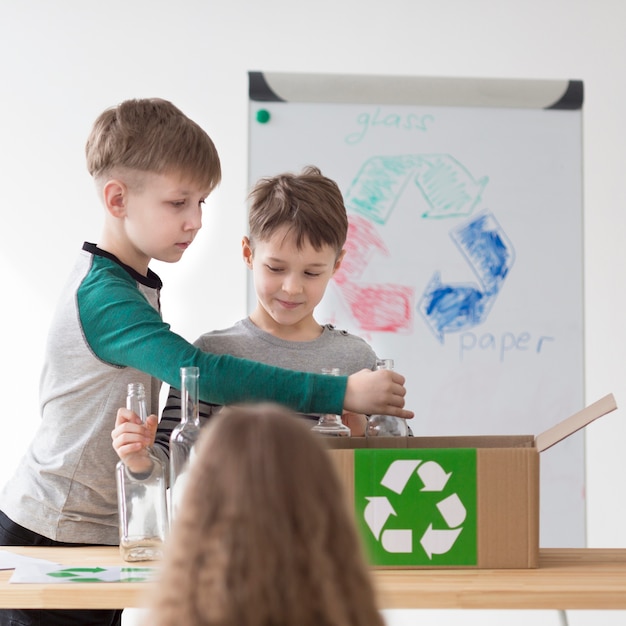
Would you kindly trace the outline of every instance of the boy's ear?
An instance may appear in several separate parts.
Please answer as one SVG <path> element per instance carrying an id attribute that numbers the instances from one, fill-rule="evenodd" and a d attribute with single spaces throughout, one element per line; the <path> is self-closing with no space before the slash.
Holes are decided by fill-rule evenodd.
<path id="1" fill-rule="evenodd" d="M 242 254 L 244 262 L 249 269 L 252 269 L 253 263 L 252 265 L 253 254 L 249 238 L 245 235 L 242 239 Z"/>
<path id="2" fill-rule="evenodd" d="M 103 198 L 106 209 L 112 215 L 119 218 L 125 216 L 126 212 L 127 193 L 128 191 L 126 186 L 123 182 L 113 179 L 108 181 L 107 181 L 103 188 Z"/>
<path id="3" fill-rule="evenodd" d="M 344 258 L 346 253 L 346 249 L 342 249 L 338 256 L 334 266 L 332 274 L 334 275 L 339 269 Z"/>

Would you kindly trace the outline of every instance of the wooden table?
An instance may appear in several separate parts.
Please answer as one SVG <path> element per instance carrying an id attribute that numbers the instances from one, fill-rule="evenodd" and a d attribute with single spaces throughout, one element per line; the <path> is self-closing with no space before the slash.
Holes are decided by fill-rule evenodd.
<path id="1" fill-rule="evenodd" d="M 399 570 L 374 569 L 372 573 L 381 609 L 397 608 L 416 609 L 626 609 L 626 549 L 541 549 L 540 554 L 540 568 L 533 570 L 479 570 L 475 569 Z M 144 606 L 152 584 L 137 583 L 8 584 L 13 571 L 0 571 L 0 608 L 120 608 Z M 129 565 L 121 560 L 117 548 L 103 547 L 81 548 L 22 548 L 0 547 L 23 555 L 46 559 L 70 566 L 110 566 Z M 145 562 L 140 565 L 159 565 Z"/>
<path id="2" fill-rule="evenodd" d="M 497 609 L 555 609 L 559 610 L 606 609 L 626 609 L 626 549 L 540 549 L 539 569 L 527 570 L 493 570 L 461 569 L 431 570 L 400 570 L 374 571 L 374 578 L 379 594 L 380 608 Z"/>

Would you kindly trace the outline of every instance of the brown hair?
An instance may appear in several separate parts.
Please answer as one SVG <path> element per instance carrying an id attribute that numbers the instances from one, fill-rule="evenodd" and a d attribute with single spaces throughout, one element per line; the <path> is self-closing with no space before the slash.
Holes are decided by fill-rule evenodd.
<path id="1" fill-rule="evenodd" d="M 341 191 L 334 181 L 322 175 L 319 169 L 309 165 L 298 175 L 291 173 L 283 173 L 273 177 L 260 179 L 250 193 L 249 224 L 249 234 L 252 247 L 255 240 L 266 241 L 281 227 L 287 225 L 290 233 L 295 236 L 296 245 L 300 248 L 307 241 L 318 251 L 325 245 L 329 245 L 339 254 L 346 241 L 348 225 L 347 215 Z"/>
<path id="2" fill-rule="evenodd" d="M 86 144 L 87 171 L 96 179 L 119 171 L 149 172 L 160 174 L 176 172 L 211 191 L 220 183 L 221 169 L 218 153 L 211 139 L 206 132 L 171 103 L 161 98 L 127 100 L 106 110 L 96 119 Z"/>
<path id="3" fill-rule="evenodd" d="M 167 546 L 162 575 L 145 624 L 157 626 L 383 626 L 353 519 L 330 457 L 306 425 L 288 410 L 273 404 L 225 408 L 203 429 L 178 515 Z"/>

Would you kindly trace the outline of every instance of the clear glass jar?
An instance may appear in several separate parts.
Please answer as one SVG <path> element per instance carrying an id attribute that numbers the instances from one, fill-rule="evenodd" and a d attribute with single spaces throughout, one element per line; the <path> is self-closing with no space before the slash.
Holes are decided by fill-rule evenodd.
<path id="1" fill-rule="evenodd" d="M 147 448 L 125 462 L 119 461 L 116 467 L 120 540 L 120 550 L 123 560 L 130 561 L 154 560 L 161 558 L 168 527 L 168 521 L 166 499 L 166 477 L 164 465 L 151 448 Z M 140 383 L 128 384 L 128 391 L 126 407 L 134 412 L 145 424 L 147 413 L 144 386 Z"/>
<path id="2" fill-rule="evenodd" d="M 199 367 L 184 367 L 180 369 L 181 379 L 181 422 L 173 430 L 170 439 L 170 519 L 173 520 L 179 507 L 187 475 L 187 471 L 192 455 L 193 448 L 200 434 L 198 393 L 199 373 Z"/>
<path id="3" fill-rule="evenodd" d="M 319 435 L 335 437 L 350 437 L 351 433 L 350 428 L 343 423 L 340 415 L 330 414 L 323 414 L 320 417 L 316 425 L 311 430 Z M 323 374 L 339 376 L 341 373 L 339 368 L 325 368 L 321 370 Z"/>
<path id="4" fill-rule="evenodd" d="M 405 420 L 394 416 L 382 415 L 371 415 L 368 419 L 365 433 L 367 437 L 406 437 L 409 433 L 408 425 Z M 393 371 L 394 365 L 393 359 L 378 359 L 376 366 L 377 370 L 385 369 Z"/>

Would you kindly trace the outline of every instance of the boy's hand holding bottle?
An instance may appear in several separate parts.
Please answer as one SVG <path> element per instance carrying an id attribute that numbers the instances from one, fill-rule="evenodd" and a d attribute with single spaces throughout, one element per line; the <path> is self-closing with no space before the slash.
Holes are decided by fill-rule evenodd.
<path id="1" fill-rule="evenodd" d="M 405 378 L 394 370 L 379 370 L 375 371 L 364 369 L 348 377 L 348 382 L 344 399 L 344 410 L 357 413 L 390 415 L 404 419 L 410 419 L 414 417 L 414 412 L 404 409 L 406 390 L 404 386 Z"/>
<path id="2" fill-rule="evenodd" d="M 115 427 L 111 434 L 113 446 L 119 457 L 129 468 L 134 473 L 141 473 L 150 470 L 151 464 L 148 454 L 148 448 L 154 444 L 158 421 L 157 415 L 147 416 L 146 423 L 142 422 L 141 418 L 131 410 L 124 408 L 119 408 L 117 414 Z"/>

